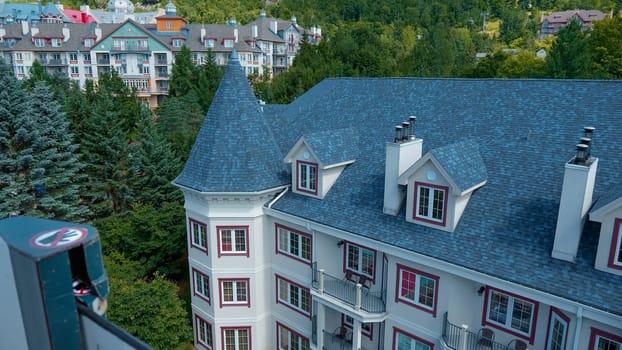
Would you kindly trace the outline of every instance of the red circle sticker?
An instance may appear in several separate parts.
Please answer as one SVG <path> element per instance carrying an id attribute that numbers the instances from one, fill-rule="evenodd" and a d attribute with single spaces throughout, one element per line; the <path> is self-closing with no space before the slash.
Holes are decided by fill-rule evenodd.
<path id="1" fill-rule="evenodd" d="M 35 248 L 52 249 L 72 244 L 80 241 L 87 236 L 88 232 L 85 228 L 77 227 L 67 227 L 43 232 L 38 234 L 31 238 L 30 245 Z"/>

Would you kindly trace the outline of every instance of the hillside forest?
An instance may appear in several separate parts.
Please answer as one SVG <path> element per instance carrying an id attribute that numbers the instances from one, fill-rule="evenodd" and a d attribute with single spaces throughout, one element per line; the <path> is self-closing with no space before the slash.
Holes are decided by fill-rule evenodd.
<path id="1" fill-rule="evenodd" d="M 201 66 L 193 65 L 190 50 L 184 49 L 176 55 L 172 71 L 169 95 L 158 109 L 150 110 L 143 106 L 115 72 L 82 89 L 66 79 L 50 75 L 36 62 L 28 79 L 21 81 L 15 78 L 9 66 L 0 60 L 0 197 L 0 216 L 25 215 L 88 223 L 97 227 L 102 237 L 104 258 L 111 286 L 108 318 L 157 349 L 190 349 L 193 340 L 189 300 L 191 284 L 188 278 L 185 218 L 182 193 L 170 183 L 180 173 L 222 76 L 223 69 L 210 61 Z M 295 15 L 298 23 L 307 28 L 314 25 L 322 28 L 323 40 L 319 45 L 301 44 L 301 49 L 289 71 L 277 76 L 271 81 L 259 76 L 248 77 L 258 98 L 270 103 L 288 103 L 327 77 L 386 77 L 616 79 L 622 78 L 622 19 L 617 16 L 597 22 L 592 29 L 585 31 L 574 21 L 555 36 L 538 40 L 540 17 L 553 11 L 581 8 L 616 14 L 622 7 L 622 0 L 286 0 L 274 1 L 252 0 L 174 0 L 179 15 L 194 23 L 225 23 L 232 17 L 242 24 L 255 20 L 262 8 L 271 16 L 287 20 Z M 144 0 L 136 9 L 150 10 L 153 6 L 164 6 L 167 1 Z M 106 0 L 87 0 L 92 8 L 106 7 Z M 84 0 L 65 0 L 65 7 L 78 8 Z M 546 51 L 546 59 L 535 56 L 538 50 Z M 476 53 L 486 54 L 477 61 Z"/>

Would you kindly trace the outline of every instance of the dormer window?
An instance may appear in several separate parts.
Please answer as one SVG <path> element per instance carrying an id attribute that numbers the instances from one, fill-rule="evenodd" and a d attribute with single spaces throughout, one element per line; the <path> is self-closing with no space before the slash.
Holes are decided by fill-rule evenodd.
<path id="1" fill-rule="evenodd" d="M 52 47 L 61 47 L 61 39 L 57 38 L 53 38 L 52 40 L 51 38 L 51 43 Z"/>
<path id="2" fill-rule="evenodd" d="M 83 44 L 86 47 L 92 47 L 94 44 L 94 39 L 92 38 L 85 38 Z"/>
<path id="3" fill-rule="evenodd" d="M 213 48 L 214 46 L 214 40 L 212 39 L 209 39 L 205 40 L 205 47 L 209 48 Z"/>
<path id="4" fill-rule="evenodd" d="M 621 230 L 622 226 L 622 218 L 616 218 L 614 224 L 614 230 L 611 243 L 611 248 L 609 257 L 609 261 L 608 265 L 610 268 L 622 270 L 622 234 Z"/>
<path id="5" fill-rule="evenodd" d="M 232 48 L 233 46 L 233 40 L 229 39 L 225 39 L 224 42 L 224 47 L 228 48 Z"/>
<path id="6" fill-rule="evenodd" d="M 415 184 L 415 195 L 417 199 L 416 210 L 413 217 L 416 220 L 421 220 L 433 223 L 438 223 L 444 226 L 446 214 L 447 195 L 448 187 L 440 186 L 417 182 Z"/>
<path id="7" fill-rule="evenodd" d="M 183 39 L 182 39 L 177 38 L 172 40 L 172 46 L 176 48 L 179 48 L 183 46 Z"/>
<path id="8" fill-rule="evenodd" d="M 44 47 L 45 45 L 45 39 L 41 38 L 35 38 L 34 41 L 35 47 Z"/>
<path id="9" fill-rule="evenodd" d="M 312 163 L 303 161 L 297 161 L 298 176 L 297 187 L 299 191 L 307 192 L 313 194 L 317 194 L 318 171 L 318 167 L 316 163 Z"/>

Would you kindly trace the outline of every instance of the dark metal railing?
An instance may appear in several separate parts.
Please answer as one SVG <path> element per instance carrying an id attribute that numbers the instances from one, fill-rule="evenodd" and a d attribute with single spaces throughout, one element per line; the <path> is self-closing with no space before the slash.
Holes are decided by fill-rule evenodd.
<path id="1" fill-rule="evenodd" d="M 444 321 L 442 333 L 442 338 L 448 348 L 455 350 L 514 350 L 514 348 L 510 346 L 492 340 L 484 339 L 476 332 L 472 332 L 468 328 L 459 326 L 452 323 L 448 320 L 448 312 L 444 312 Z M 461 345 L 464 341 L 464 346 Z"/>

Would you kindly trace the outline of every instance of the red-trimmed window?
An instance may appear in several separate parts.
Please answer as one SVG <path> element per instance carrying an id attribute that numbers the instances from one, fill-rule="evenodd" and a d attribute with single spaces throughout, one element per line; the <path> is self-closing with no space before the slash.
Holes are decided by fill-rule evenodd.
<path id="1" fill-rule="evenodd" d="M 312 194 L 317 195 L 318 191 L 317 187 L 318 181 L 318 164 L 304 161 L 297 160 L 297 190 L 302 192 L 306 192 Z"/>
<path id="2" fill-rule="evenodd" d="M 217 227 L 219 247 L 219 256 L 226 255 L 242 255 L 249 256 L 248 235 L 248 226 L 224 226 L 222 227 Z"/>
<path id="3" fill-rule="evenodd" d="M 589 350 L 618 350 L 622 349 L 622 336 L 617 335 L 592 327 L 591 328 L 591 332 L 589 346 Z"/>
<path id="4" fill-rule="evenodd" d="M 345 270 L 350 270 L 360 275 L 367 276 L 374 280 L 375 265 L 376 251 L 350 242 L 345 243 Z"/>
<path id="5" fill-rule="evenodd" d="M 277 327 L 278 350 L 310 350 L 310 344 L 309 339 L 294 331 L 282 324 L 277 321 L 276 323 Z"/>
<path id="6" fill-rule="evenodd" d="M 222 350 L 251 350 L 251 327 L 221 327 L 222 335 Z"/>
<path id="7" fill-rule="evenodd" d="M 189 223 L 191 242 L 191 246 L 200 250 L 207 252 L 207 228 L 206 224 L 190 218 Z"/>
<path id="8" fill-rule="evenodd" d="M 311 317 L 311 295 L 309 289 L 282 277 L 276 274 L 277 290 L 277 303 L 282 304 L 308 317 Z"/>
<path id="9" fill-rule="evenodd" d="M 483 320 L 483 324 L 491 326 L 508 332 L 526 340 L 533 344 L 535 333 L 536 319 L 538 303 L 532 300 L 520 297 L 516 295 L 492 288 L 487 287 L 486 292 L 486 300 Z"/>
<path id="10" fill-rule="evenodd" d="M 622 218 L 616 218 L 614 222 L 614 229 L 609 256 L 608 267 L 616 269 L 622 270 L 622 234 L 621 230 L 622 224 Z"/>
<path id="11" fill-rule="evenodd" d="M 435 224 L 445 225 L 446 221 L 447 199 L 448 187 L 429 184 L 425 183 L 415 182 L 415 201 L 413 219 Z"/>
<path id="12" fill-rule="evenodd" d="M 549 316 L 549 322 L 546 341 L 546 350 L 565 350 L 566 348 L 567 336 L 570 319 L 566 316 L 559 310 L 551 306 Z"/>
<path id="13" fill-rule="evenodd" d="M 396 303 L 402 302 L 410 305 L 427 312 L 432 313 L 435 318 L 436 316 L 437 302 L 439 277 L 434 275 L 430 274 L 399 264 L 397 266 L 397 273 Z"/>
<path id="14" fill-rule="evenodd" d="M 307 264 L 311 264 L 312 254 L 312 240 L 311 235 L 297 231 L 279 224 L 275 224 L 276 230 L 277 249 L 276 253 L 286 255 Z"/>
<path id="15" fill-rule="evenodd" d="M 393 350 L 434 350 L 434 344 L 405 331 L 394 327 L 393 338 Z"/>
<path id="16" fill-rule="evenodd" d="M 250 293 L 249 279 L 219 279 L 220 291 L 220 306 L 250 306 Z"/>
<path id="17" fill-rule="evenodd" d="M 193 277 L 193 281 L 194 295 L 196 295 L 208 302 L 208 304 L 211 303 L 210 295 L 209 278 L 208 276 L 204 274 L 193 268 L 192 267 Z"/>
<path id="18" fill-rule="evenodd" d="M 362 334 L 369 338 L 371 340 L 372 340 L 373 334 L 373 323 L 363 323 L 362 322 L 361 327 Z M 353 329 L 354 325 L 354 319 L 350 316 L 343 314 L 342 315 L 342 326 L 351 329 Z"/>
<path id="19" fill-rule="evenodd" d="M 201 316 L 196 315 L 196 342 L 205 348 L 211 350 L 213 346 L 213 340 L 212 325 L 207 321 L 200 317 Z"/>

